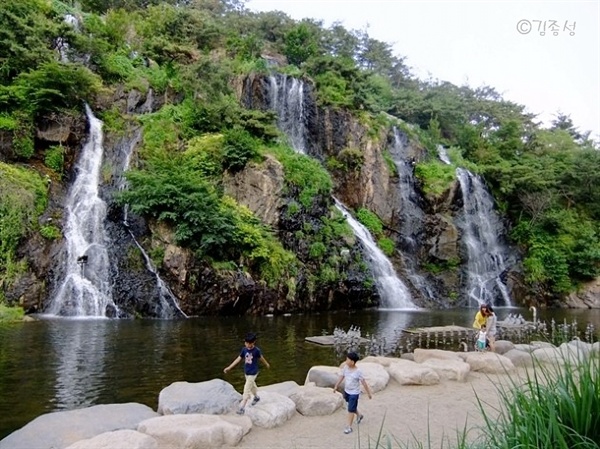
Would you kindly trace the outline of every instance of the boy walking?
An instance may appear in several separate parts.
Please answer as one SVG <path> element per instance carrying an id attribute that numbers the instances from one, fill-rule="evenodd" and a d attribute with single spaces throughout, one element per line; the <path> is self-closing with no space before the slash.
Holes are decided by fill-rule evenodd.
<path id="1" fill-rule="evenodd" d="M 245 335 L 244 346 L 240 354 L 228 367 L 224 368 L 224 373 L 227 373 L 241 361 L 244 360 L 244 370 L 246 382 L 245 382 L 242 401 L 236 414 L 244 414 L 247 401 L 253 396 L 251 405 L 255 405 L 260 399 L 257 393 L 257 386 L 255 380 L 259 372 L 258 363 L 260 359 L 270 369 L 270 365 L 264 357 L 259 348 L 255 344 L 257 338 L 254 333 L 249 333 Z"/>
<path id="2" fill-rule="evenodd" d="M 360 384 L 362 383 L 370 400 L 372 396 L 370 388 L 365 380 L 361 370 L 356 366 L 356 362 L 360 359 L 356 352 L 348 352 L 346 360 L 340 376 L 333 389 L 335 394 L 341 382 L 345 380 L 344 393 L 344 398 L 348 404 L 348 426 L 344 429 L 344 433 L 348 434 L 353 431 L 352 426 L 355 415 L 357 424 L 361 422 L 364 417 L 358 410 L 358 401 L 360 393 Z"/>

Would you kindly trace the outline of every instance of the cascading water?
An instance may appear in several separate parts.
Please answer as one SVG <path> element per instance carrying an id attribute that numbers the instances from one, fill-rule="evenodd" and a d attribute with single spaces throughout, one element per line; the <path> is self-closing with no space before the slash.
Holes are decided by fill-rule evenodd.
<path id="1" fill-rule="evenodd" d="M 416 309 L 409 291 L 402 281 L 398 278 L 390 261 L 377 246 L 370 233 L 365 227 L 352 217 L 348 210 L 335 198 L 335 205 L 343 214 L 357 237 L 362 243 L 374 277 L 381 300 L 381 309 Z"/>
<path id="2" fill-rule="evenodd" d="M 70 46 L 68 42 L 62 37 L 58 37 L 55 42 L 55 45 L 59 52 L 61 62 L 65 63 L 70 62 L 69 54 Z M 72 27 L 75 31 L 80 32 L 80 22 L 78 18 L 70 14 L 66 14 L 64 18 L 64 22 Z"/>
<path id="3" fill-rule="evenodd" d="M 463 212 L 457 223 L 462 232 L 462 241 L 466 248 L 468 260 L 467 269 L 467 295 L 471 304 L 478 304 L 487 303 L 498 306 L 511 306 L 510 296 L 503 280 L 507 270 L 514 262 L 513 257 L 508 247 L 500 241 L 499 236 L 505 235 L 504 228 L 494 209 L 494 201 L 479 177 L 462 168 L 457 168 L 456 173 L 459 181 L 463 199 Z"/>
<path id="4" fill-rule="evenodd" d="M 179 306 L 179 300 L 173 293 L 160 276 L 150 257 L 138 241 L 130 227 L 128 221 L 128 206 L 125 204 L 123 216 L 123 224 L 137 247 L 140 251 L 144 259 L 146 267 L 150 273 L 152 273 L 156 281 L 159 303 L 157 307 L 160 313 L 159 317 L 164 319 L 178 317 L 187 317 L 187 315 L 183 312 Z M 134 138 L 126 148 L 125 160 L 123 173 L 129 169 L 132 154 L 134 149 L 137 144 L 138 138 Z M 119 183 L 119 190 L 124 190 L 127 186 L 125 177 L 121 176 Z"/>
<path id="5" fill-rule="evenodd" d="M 431 299 L 435 298 L 434 292 L 428 281 L 418 273 L 418 252 L 421 246 L 419 240 L 424 231 L 423 226 L 425 218 L 425 214 L 419 204 L 419 197 L 415 187 L 415 179 L 413 174 L 414 162 L 406 152 L 407 146 L 404 142 L 397 128 L 393 127 L 393 143 L 390 153 L 398 171 L 399 179 L 398 187 L 401 200 L 399 213 L 401 222 L 400 229 L 400 237 L 401 255 L 406 268 L 406 274 L 415 289 Z"/>
<path id="6" fill-rule="evenodd" d="M 290 144 L 295 151 L 305 154 L 307 153 L 307 146 L 306 117 L 304 107 L 305 87 L 303 81 L 286 75 L 276 74 L 278 75 L 270 75 L 268 79 L 268 88 L 269 108 L 276 112 L 278 119 L 277 123 L 278 127 L 288 138 Z"/>
<path id="7" fill-rule="evenodd" d="M 451 165 L 451 161 L 448 155 L 447 151 L 445 147 L 441 145 L 437 145 L 438 156 L 441 161 L 448 165 Z"/>
<path id="8" fill-rule="evenodd" d="M 89 137 L 81 152 L 75 180 L 70 190 L 66 204 L 66 218 L 65 235 L 66 259 L 64 263 L 64 271 L 57 291 L 46 312 L 51 315 L 86 317 L 96 317 L 117 316 L 119 311 L 113 300 L 109 260 L 107 248 L 107 239 L 104 223 L 107 208 L 105 203 L 99 196 L 99 178 L 103 155 L 103 143 L 102 122 L 94 116 L 90 108 L 86 104 L 86 113 L 89 124 Z"/>

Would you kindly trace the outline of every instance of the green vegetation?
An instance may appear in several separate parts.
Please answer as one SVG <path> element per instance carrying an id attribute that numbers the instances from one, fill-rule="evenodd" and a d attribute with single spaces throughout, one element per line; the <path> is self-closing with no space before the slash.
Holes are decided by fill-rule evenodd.
<path id="1" fill-rule="evenodd" d="M 0 297 L 0 323 L 4 323 L 11 322 L 20 321 L 23 319 L 24 313 L 23 309 L 19 307 L 8 307 L 3 304 Z"/>
<path id="2" fill-rule="evenodd" d="M 51 225 L 43 225 L 40 229 L 40 234 L 45 238 L 49 240 L 56 240 L 62 237 L 62 235 L 61 231 L 58 227 Z"/>
<path id="3" fill-rule="evenodd" d="M 381 221 L 377 215 L 365 208 L 362 208 L 357 211 L 356 216 L 357 220 L 367 228 L 370 232 L 376 236 L 382 235 L 383 230 L 383 226 Z"/>
<path id="4" fill-rule="evenodd" d="M 421 182 L 424 193 L 433 195 L 434 196 L 439 196 L 450 187 L 451 183 L 455 180 L 455 167 L 443 163 L 437 160 L 430 160 L 430 161 L 417 164 L 415 168 L 415 175 Z"/>
<path id="5" fill-rule="evenodd" d="M 598 449 L 600 440 L 600 358 L 596 356 L 577 363 L 573 362 L 562 366 L 537 365 L 533 373 L 528 372 L 525 384 L 520 386 L 514 383 L 506 387 L 499 387 L 501 398 L 501 406 L 499 416 L 492 416 L 484 412 L 487 427 L 484 447 L 501 449 L 519 447 L 572 449 L 570 448 Z M 484 405 L 480 404 L 481 409 L 485 410 Z"/>
<path id="6" fill-rule="evenodd" d="M 59 178 L 62 177 L 63 172 L 64 168 L 64 155 L 65 149 L 61 146 L 51 146 L 46 150 L 44 160 L 45 165 L 52 170 L 57 174 Z"/>
<path id="7" fill-rule="evenodd" d="M 317 195 L 330 195 L 333 185 L 330 175 L 319 162 L 307 156 L 295 152 L 288 147 L 280 146 L 273 146 L 268 148 L 267 152 L 272 154 L 283 164 L 286 183 L 291 194 L 297 194 L 300 203 L 306 208 L 310 206 Z"/>
<path id="8" fill-rule="evenodd" d="M 219 261 L 249 257 L 257 270 L 277 272 L 275 258 L 287 259 L 284 253 L 274 256 L 270 266 L 252 245 L 235 248 L 242 224 L 252 221 L 224 198 L 221 185 L 223 170 L 237 171 L 271 153 L 284 165 L 289 217 L 306 212 L 331 194 L 333 184 L 329 173 L 317 162 L 274 143 L 278 136 L 273 113 L 243 108 L 239 100 L 241 76 L 269 73 L 269 67 L 262 54 L 286 56 L 288 64 L 277 67 L 283 73 L 311 80 L 318 103 L 350 113 L 368 128 L 369 137 L 377 140 L 390 125 L 396 125 L 429 153 L 415 169 L 422 191 L 435 198 L 451 185 L 457 165 L 482 175 L 512 226 L 511 238 L 523 249 L 525 275 L 529 290 L 556 298 L 600 275 L 600 154 L 588 132 L 580 132 L 567 115 L 558 114 L 550 129 L 542 129 L 524 106 L 505 100 L 492 86 L 468 87 L 432 79 L 420 80 L 411 73 L 403 58 L 393 54 L 392 45 L 373 39 L 366 30 L 348 30 L 337 22 L 328 27 L 314 20 L 295 21 L 281 12 L 250 13 L 242 0 L 202 0 L 181 2 L 173 0 L 5 0 L 0 7 L 0 126 L 3 142 L 9 141 L 13 162 L 42 162 L 60 178 L 66 166 L 62 147 L 36 148 L 35 127 L 40 120 L 56 114 L 80 114 L 84 102 L 97 105 L 116 90 L 153 92 L 165 106 L 155 112 L 137 117 L 144 130 L 138 171 L 131 173 L 131 191 L 123 196 L 136 211 L 173 224 L 178 241 L 204 257 Z M 37 227 L 31 207 L 18 203 L 13 192 L 0 199 L 3 220 L 0 275 L 14 271 L 14 249 L 19 240 Z M 326 168 L 337 174 L 360 172 L 365 161 L 360 149 L 348 147 L 326 161 Z M 107 131 L 122 136 L 129 118 L 121 115 L 119 104 L 99 109 Z M 313 260 L 332 268 L 337 266 L 325 241 L 309 241 Z M 388 255 L 395 251 L 374 219 L 362 213 L 364 221 Z M 436 145 L 446 146 L 452 165 L 437 162 Z M 277 239 L 262 229 L 260 248 Z M 78 19 L 77 29 L 63 21 L 67 12 Z M 392 174 L 397 172 L 389 153 L 382 155 Z M 319 279 L 333 279 L 329 268 L 318 273 Z M 56 230 L 45 228 L 39 232 L 56 239 Z M 302 231 L 311 239 L 320 230 Z"/>
<path id="9" fill-rule="evenodd" d="M 459 267 L 460 261 L 459 259 L 451 259 L 446 261 L 441 261 L 439 260 L 434 262 L 432 261 L 423 264 L 423 268 L 427 271 L 436 274 L 443 273 L 441 272 L 455 270 Z M 450 299 L 456 299 L 455 297 Z"/>
<path id="10" fill-rule="evenodd" d="M 383 224 L 377 215 L 365 208 L 362 208 L 357 211 L 356 216 L 357 220 L 365 226 L 375 238 L 379 247 L 384 253 L 385 255 L 389 256 L 393 255 L 395 248 L 394 241 L 384 236 L 383 229 Z"/>
<path id="11" fill-rule="evenodd" d="M 513 378 L 508 380 L 508 384 L 500 384 L 496 386 L 501 401 L 498 407 L 482 402 L 478 397 L 478 405 L 485 422 L 484 426 L 468 429 L 468 421 L 462 429 L 456 429 L 455 437 L 444 437 L 439 449 L 504 449 L 525 448 L 548 449 L 571 449 L 575 448 L 598 449 L 600 440 L 600 356 L 587 357 L 580 353 L 579 361 L 572 360 L 564 365 L 548 365 L 537 363 L 525 373 L 525 379 Z M 378 436 L 372 439 L 374 445 L 369 447 L 385 449 L 400 448 L 406 449 L 413 448 L 433 448 L 431 441 L 411 441 L 403 442 L 393 437 L 383 437 L 383 421 Z"/>
<path id="12" fill-rule="evenodd" d="M 37 220 L 40 214 L 44 211 L 47 201 L 46 182 L 34 171 L 14 165 L 10 165 L 0 162 L 0 190 L 2 194 L 0 198 L 0 277 L 9 285 L 15 278 L 25 267 L 16 258 L 16 250 L 20 240 L 38 228 Z"/>

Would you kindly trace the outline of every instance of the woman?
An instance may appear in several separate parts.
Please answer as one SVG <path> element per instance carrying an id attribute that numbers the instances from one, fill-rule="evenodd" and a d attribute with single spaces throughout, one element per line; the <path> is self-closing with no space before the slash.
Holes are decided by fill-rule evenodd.
<path id="1" fill-rule="evenodd" d="M 475 317 L 475 320 L 473 324 L 473 327 L 479 330 L 482 326 L 486 325 L 487 313 L 487 306 L 486 304 L 482 304 L 481 303 L 480 308 Z"/>
<path id="2" fill-rule="evenodd" d="M 485 323 L 490 350 L 495 353 L 495 346 L 496 328 L 497 318 L 493 310 L 493 306 L 487 306 L 486 319 L 486 323 Z"/>

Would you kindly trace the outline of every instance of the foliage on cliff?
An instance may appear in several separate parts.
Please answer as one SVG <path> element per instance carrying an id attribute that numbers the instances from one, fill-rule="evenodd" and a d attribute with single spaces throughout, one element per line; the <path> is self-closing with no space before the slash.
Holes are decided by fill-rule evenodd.
<path id="1" fill-rule="evenodd" d="M 422 143 L 430 150 L 431 158 L 415 169 L 427 183 L 422 190 L 436 192 L 448 182 L 449 173 L 434 162 L 437 144 L 455 147 L 456 160 L 468 163 L 485 177 L 499 204 L 513 223 L 512 236 L 525 253 L 524 268 L 531 289 L 559 295 L 600 274 L 600 152 L 587 133 L 579 131 L 567 115 L 558 115 L 551 129 L 543 129 L 522 105 L 504 100 L 492 87 L 459 86 L 437 80 L 419 80 L 411 74 L 402 57 L 394 56 L 391 45 L 371 38 L 366 31 L 348 30 L 338 23 L 327 27 L 315 20 L 295 21 L 280 12 L 253 13 L 245 9 L 242 0 L 143 1 L 139 0 L 3 0 L 0 11 L 0 132 L 11 137 L 14 162 L 28 162 L 35 157 L 34 125 L 38 118 L 53 112 L 79 110 L 83 101 L 94 103 L 95 95 L 118 84 L 142 91 L 149 89 L 175 102 L 142 119 L 145 130 L 142 169 L 131 174 L 131 191 L 124 196 L 136 211 L 173 222 L 179 240 L 203 254 L 224 260 L 257 253 L 257 248 L 236 247 L 235 242 L 245 242 L 253 232 L 266 247 L 274 241 L 267 231 L 227 202 L 215 181 L 224 170 L 240 170 L 251 160 L 259 161 L 262 152 L 273 152 L 288 168 L 301 164 L 307 172 L 317 174 L 307 161 L 274 148 L 276 134 L 271 113 L 246 110 L 239 105 L 231 84 L 236 76 L 268 70 L 263 56 L 285 55 L 289 66 L 279 69 L 313 79 L 319 104 L 363 114 L 386 112 L 416 126 Z M 326 176 L 317 177 L 314 185 L 297 185 L 303 180 L 287 169 L 288 187 L 300 189 L 298 207 L 309 208 L 332 188 Z M 193 157 L 186 153 L 197 139 L 209 133 L 222 135 L 222 141 Z M 10 251 L 4 238 L 1 257 L 6 261 Z M 165 180 L 177 180 L 177 191 L 170 191 Z M 274 251 L 287 261 L 285 253 Z"/>

